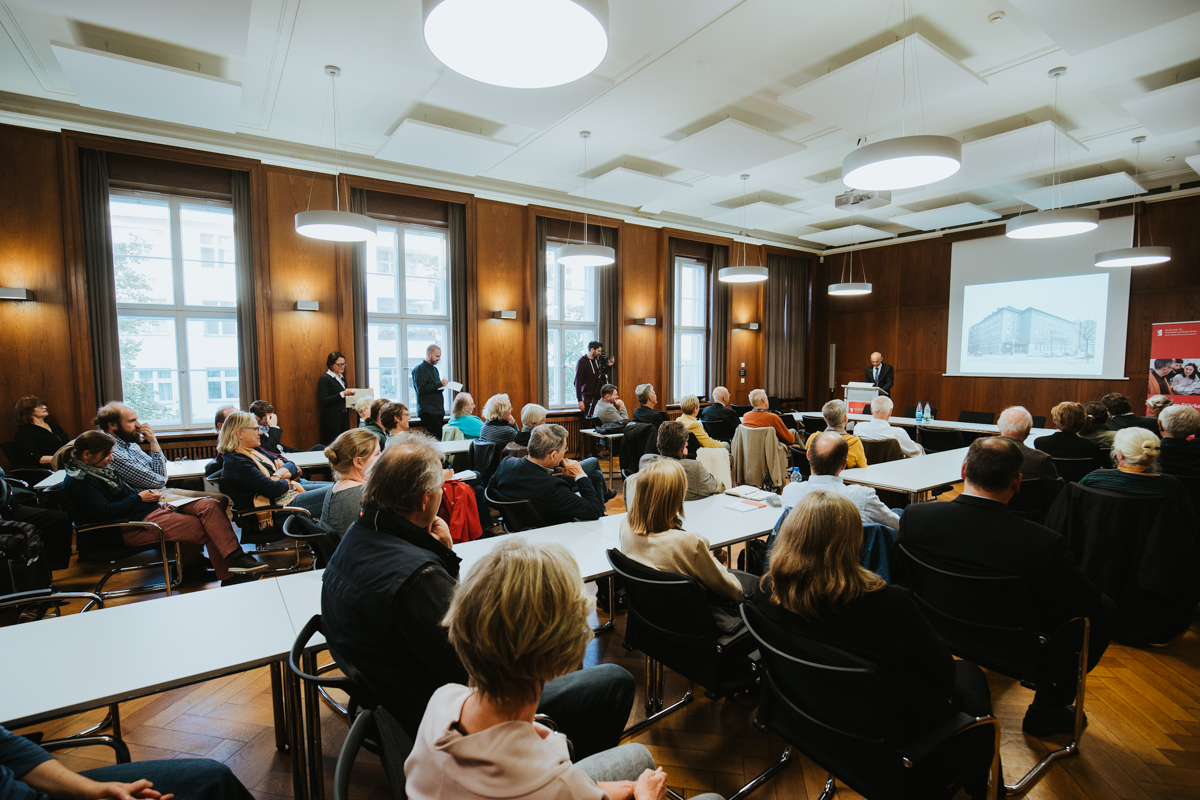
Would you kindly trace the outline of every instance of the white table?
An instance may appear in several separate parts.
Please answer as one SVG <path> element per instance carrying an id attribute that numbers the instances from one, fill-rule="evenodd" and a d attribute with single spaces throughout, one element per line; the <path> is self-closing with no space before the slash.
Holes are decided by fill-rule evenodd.
<path id="1" fill-rule="evenodd" d="M 190 460 L 170 461 L 166 462 L 167 480 L 204 477 L 206 466 L 212 463 L 213 459 L 188 459 Z M 285 454 L 285 458 L 301 468 L 328 466 L 328 460 L 325 456 L 323 451 L 303 451 Z M 65 478 L 65 470 L 58 470 L 32 488 L 41 490 L 53 488 L 61 484 Z"/>
<path id="2" fill-rule="evenodd" d="M 864 467 L 844 470 L 840 476 L 846 482 L 910 494 L 910 502 L 918 502 L 923 494 L 933 488 L 961 481 L 961 468 L 969 448 L 958 449 Z"/>
<path id="3" fill-rule="evenodd" d="M 935 420 L 931 422 L 919 422 L 914 418 L 892 416 L 888 419 L 891 424 L 908 428 L 922 427 L 936 429 L 974 433 L 999 434 L 998 425 L 977 423 L 961 422 L 946 420 Z M 1036 438 L 1054 433 L 1055 429 L 1032 428 L 1025 444 L 1030 445 Z M 793 412 L 793 417 L 800 423 L 803 418 L 816 419 L 823 419 L 821 412 Z M 864 414 L 847 414 L 847 419 L 854 422 L 868 421 L 874 418 L 870 415 Z"/>

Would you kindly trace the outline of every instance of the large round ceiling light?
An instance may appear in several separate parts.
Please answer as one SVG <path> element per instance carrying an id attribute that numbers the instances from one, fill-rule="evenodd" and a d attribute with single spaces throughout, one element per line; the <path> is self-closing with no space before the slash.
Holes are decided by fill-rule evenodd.
<path id="1" fill-rule="evenodd" d="M 1097 209 L 1079 208 L 1062 208 L 1033 213 L 1012 218 L 1006 222 L 1006 236 L 1015 239 L 1034 239 L 1053 238 L 1081 234 L 1097 229 L 1099 221 L 1099 213 Z"/>
<path id="2" fill-rule="evenodd" d="M 766 281 L 769 275 L 768 269 L 763 266 L 742 266 L 725 267 L 719 270 L 718 279 L 723 282 L 730 283 L 748 283 Z"/>
<path id="3" fill-rule="evenodd" d="M 605 266 L 615 263 L 615 252 L 614 248 L 602 245 L 582 244 L 567 244 L 558 248 L 556 258 L 557 262 L 569 266 L 587 267 L 592 266 Z"/>
<path id="4" fill-rule="evenodd" d="M 308 237 L 327 241 L 342 242 L 362 242 L 374 240 L 377 230 L 375 220 L 367 216 L 346 211 L 326 210 L 311 210 L 295 214 L 295 225 L 297 233 Z"/>
<path id="5" fill-rule="evenodd" d="M 1160 246 L 1145 246 L 1119 249 L 1098 253 L 1095 258 L 1094 267 L 1128 267 L 1152 265 L 1170 261 L 1172 256 L 1170 247 Z"/>
<path id="6" fill-rule="evenodd" d="M 607 0 L 424 0 L 424 39 L 435 57 L 452 70 L 479 82 L 511 88 L 544 88 L 570 83 L 590 73 L 600 65 L 608 50 L 607 24 L 608 14 Z"/>
<path id="7" fill-rule="evenodd" d="M 868 282 L 842 282 L 844 283 L 831 284 L 828 289 L 828 294 L 832 296 L 848 296 L 870 294 L 872 291 L 872 284 Z"/>
<path id="8" fill-rule="evenodd" d="M 961 168 L 962 144 L 956 139 L 944 136 L 920 135 L 889 139 L 865 145 L 848 154 L 843 161 L 843 183 L 852 189 L 871 190 L 896 190 L 931 184 L 949 177 Z"/>

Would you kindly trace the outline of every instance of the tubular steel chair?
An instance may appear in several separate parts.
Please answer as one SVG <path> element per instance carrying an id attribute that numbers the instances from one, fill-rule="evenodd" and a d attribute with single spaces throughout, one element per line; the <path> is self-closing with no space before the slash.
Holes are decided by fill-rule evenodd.
<path id="1" fill-rule="evenodd" d="M 305 544 L 314 552 L 314 569 L 324 569 L 327 565 L 338 545 L 338 540 L 319 524 L 313 521 L 309 517 L 297 515 L 289 515 L 283 525 L 283 532 L 289 538 Z"/>
<path id="2" fill-rule="evenodd" d="M 220 493 L 230 498 L 232 520 L 239 528 L 239 541 L 243 544 L 254 544 L 256 553 L 294 552 L 294 563 L 288 567 L 272 569 L 257 573 L 260 577 L 293 573 L 313 568 L 313 564 L 303 565 L 301 556 L 308 546 L 296 537 L 291 537 L 290 544 L 284 547 L 270 547 L 274 543 L 290 539 L 283 531 L 283 524 L 289 516 L 296 515 L 311 519 L 310 512 L 300 507 L 279 505 L 255 506 L 254 497 L 232 481 L 223 478 L 223 472 L 219 471 L 207 478 L 218 486 Z M 273 524 L 269 527 L 261 526 L 257 518 L 259 513 L 271 513 Z"/>
<path id="3" fill-rule="evenodd" d="M 357 715 L 344 742 L 336 764 L 333 789 L 333 800 L 350 800 L 350 780 L 354 762 L 360 749 L 372 739 L 379 743 L 381 761 L 392 790 L 394 800 L 406 800 L 404 764 L 413 747 L 413 742 L 394 718 L 382 707 L 364 710 Z"/>
<path id="4" fill-rule="evenodd" d="M 533 502 L 527 499 L 511 501 L 499 499 L 490 489 L 485 489 L 485 497 L 489 505 L 499 511 L 504 529 L 508 533 L 512 533 L 544 527 L 546 524 Z"/>

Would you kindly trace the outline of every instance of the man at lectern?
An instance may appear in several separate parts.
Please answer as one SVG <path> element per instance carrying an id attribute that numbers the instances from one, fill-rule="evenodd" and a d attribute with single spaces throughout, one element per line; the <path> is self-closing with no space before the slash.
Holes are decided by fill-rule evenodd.
<path id="1" fill-rule="evenodd" d="M 894 382 L 894 371 L 892 366 L 882 362 L 882 354 L 874 351 L 871 355 L 871 366 L 865 370 L 865 381 L 874 385 L 883 392 L 890 395 Z"/>

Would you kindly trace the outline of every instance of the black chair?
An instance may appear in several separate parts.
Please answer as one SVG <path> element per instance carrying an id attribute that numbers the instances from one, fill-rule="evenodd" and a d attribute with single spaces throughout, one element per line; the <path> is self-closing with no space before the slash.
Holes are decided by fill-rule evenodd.
<path id="1" fill-rule="evenodd" d="M 905 407 L 904 417 L 909 418 L 916 418 L 917 407 Z M 932 414 L 936 419 L 940 410 L 931 406 L 930 410 Z"/>
<path id="2" fill-rule="evenodd" d="M 684 457 L 691 459 L 696 459 L 701 446 L 698 439 L 691 431 L 688 432 L 687 447 L 687 455 Z"/>
<path id="3" fill-rule="evenodd" d="M 264 506 L 255 506 L 253 495 L 234 482 L 223 478 L 223 470 L 208 476 L 208 480 L 216 484 L 220 492 L 230 498 L 232 522 L 239 527 L 239 541 L 243 544 L 254 544 L 256 553 L 294 552 L 294 563 L 287 567 L 269 569 L 256 574 L 261 577 L 270 575 L 289 574 L 313 568 L 313 563 L 303 564 L 302 554 L 306 550 L 312 551 L 303 543 L 294 537 L 286 547 L 272 547 L 271 545 L 290 538 L 283 532 L 283 524 L 289 516 L 296 515 L 311 518 L 310 511 L 294 506 L 284 506 L 274 503 Z M 269 527 L 260 525 L 258 517 L 261 513 L 271 513 L 272 523 Z"/>
<path id="4" fill-rule="evenodd" d="M 825 431 L 828 426 L 823 417 L 817 417 L 803 416 L 802 419 L 803 428 L 808 436 Z"/>
<path id="5" fill-rule="evenodd" d="M 1043 525 L 1050 507 L 1057 493 L 1052 493 L 1048 485 L 1042 480 L 1038 478 L 1027 478 L 1023 477 L 1021 482 L 1020 489 L 1010 500 L 1008 507 L 1011 512 L 1020 517 Z"/>
<path id="6" fill-rule="evenodd" d="M 314 556 L 314 569 L 323 569 L 327 566 L 338 545 L 338 539 L 330 533 L 318 523 L 305 516 L 289 515 L 283 523 L 283 532 L 288 538 L 304 543 L 311 548 Z"/>
<path id="7" fill-rule="evenodd" d="M 485 497 L 489 505 L 499 511 L 502 524 L 506 533 L 514 533 L 544 527 L 546 523 L 532 501 L 527 499 L 517 500 L 502 500 L 488 488 L 485 492 Z"/>
<path id="8" fill-rule="evenodd" d="M 495 472 L 503 458 L 505 446 L 498 443 L 481 441 L 477 439 L 470 440 L 468 449 L 470 468 L 478 474 L 480 484 L 486 486 Z"/>
<path id="9" fill-rule="evenodd" d="M 900 739 L 896 716 L 877 666 L 825 644 L 799 638 L 781 629 L 752 604 L 745 603 L 740 611 L 747 627 L 760 645 L 764 678 L 754 725 L 761 730 L 775 732 L 830 773 L 820 800 L 828 800 L 835 792 L 835 776 L 869 800 L 894 800 L 938 797 L 931 789 L 950 789 L 939 796 L 950 797 L 962 783 L 954 778 L 969 777 L 973 764 L 964 764 L 945 748 L 959 736 L 985 736 L 993 742 L 989 794 L 993 798 L 1000 781 L 999 767 L 1000 725 L 993 716 L 975 717 L 960 712 L 912 742 Z M 947 768 L 959 767 L 947 778 Z"/>
<path id="10" fill-rule="evenodd" d="M 966 446 L 965 442 L 961 433 L 957 431 L 936 429 L 918 426 L 916 430 L 917 434 L 917 442 L 922 445 L 927 454 L 947 451 L 962 448 Z"/>
<path id="11" fill-rule="evenodd" d="M 344 741 L 336 763 L 333 790 L 333 800 L 350 800 L 350 780 L 354 762 L 360 749 L 372 740 L 378 743 L 380 759 L 391 788 L 394 800 L 406 800 L 404 764 L 413 748 L 413 741 L 389 712 L 383 706 L 362 711 L 356 718 Z"/>
<path id="12" fill-rule="evenodd" d="M 995 423 L 995 412 L 967 411 L 960 411 L 956 421 L 975 424 L 985 424 L 989 425 Z M 938 416 L 935 411 L 934 416 Z"/>
<path id="13" fill-rule="evenodd" d="M 702 426 L 707 434 L 713 439 L 724 442 L 731 442 L 733 433 L 729 428 L 728 424 L 721 420 L 701 420 Z"/>
<path id="14" fill-rule="evenodd" d="M 731 404 L 730 407 L 739 417 L 741 417 L 753 410 L 753 405 Z"/>
<path id="15" fill-rule="evenodd" d="M 1058 475 L 1067 483 L 1080 482 L 1084 476 L 1100 467 L 1094 458 L 1053 458 L 1053 462 Z"/>
<path id="16" fill-rule="evenodd" d="M 0 442 L 0 452 L 2 452 L 12 469 L 16 469 L 31 466 L 22 456 L 14 441 L 7 441 L 5 442 Z"/>
<path id="17" fill-rule="evenodd" d="M 1173 476 L 1183 484 L 1190 494 L 1193 504 L 1194 509 L 1200 512 L 1200 476 Z"/>
<path id="18" fill-rule="evenodd" d="M 1046 416 L 1032 415 L 1032 426 L 1035 428 L 1045 428 L 1046 420 Z"/>
<path id="19" fill-rule="evenodd" d="M 632 422 L 625 427 L 622 445 L 622 457 L 620 461 L 622 476 L 626 477 L 638 471 L 641 457 L 647 454 L 657 454 L 657 428 L 647 423 Z"/>
<path id="20" fill-rule="evenodd" d="M 1037 624 L 1038 612 L 1024 578 L 1013 575 L 972 575 L 952 571 L 917 558 L 903 543 L 898 548 L 906 576 L 904 583 L 929 621 L 941 636 L 953 654 L 993 671 L 1018 680 L 1024 687 L 1035 690 L 1054 681 L 1060 675 L 1062 655 L 1079 647 L 1075 729 L 1067 746 L 1049 753 L 1008 791 L 1012 795 L 1025 793 L 1044 776 L 1046 768 L 1057 759 L 1077 753 L 1085 719 L 1084 708 L 1090 626 L 1087 618 L 1074 618 L 1055 631 L 1042 631 Z"/>
<path id="21" fill-rule="evenodd" d="M 888 438 L 883 440 L 860 440 L 863 447 L 868 465 L 875 465 L 903 459 L 903 455 L 899 441 L 895 439 Z"/>
<path id="22" fill-rule="evenodd" d="M 97 583 L 92 592 L 104 599 L 162 591 L 169 597 L 173 589 L 182 583 L 181 549 L 178 542 L 168 543 L 160 526 L 152 522 L 119 520 L 102 523 L 81 523 L 82 516 L 60 486 L 46 491 L 46 497 L 50 499 L 70 517 L 75 536 L 79 563 L 115 565 L 148 551 L 158 550 L 162 560 L 146 564 L 114 566 Z M 164 582 L 145 585 L 133 588 L 105 591 L 103 587 L 110 578 L 120 573 L 148 570 L 162 568 Z M 125 546 L 120 533 L 123 527 L 142 527 L 157 531 L 159 541 L 143 545 Z M 168 544 L 174 545 L 174 560 L 168 556 Z M 174 577 L 171 573 L 171 564 L 175 565 Z"/>

